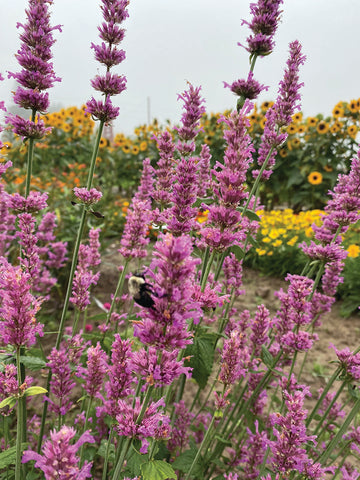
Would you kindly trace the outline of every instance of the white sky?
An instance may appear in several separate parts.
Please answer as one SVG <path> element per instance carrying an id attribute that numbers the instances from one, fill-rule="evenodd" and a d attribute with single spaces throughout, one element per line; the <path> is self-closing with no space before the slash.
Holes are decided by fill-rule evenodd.
<path id="1" fill-rule="evenodd" d="M 249 19 L 249 1 L 240 0 L 130 0 L 129 17 L 124 24 L 127 33 L 122 46 L 126 51 L 127 59 L 113 70 L 128 77 L 127 90 L 113 100 L 120 108 L 120 118 L 116 121 L 115 130 L 131 133 L 134 127 L 147 121 L 147 99 L 150 99 L 151 117 L 156 117 L 162 122 L 168 119 L 177 123 L 181 114 L 181 103 L 177 101 L 177 94 L 186 90 L 186 80 L 196 86 L 201 85 L 208 112 L 215 112 L 234 107 L 236 100 L 230 91 L 223 88 L 223 81 L 229 82 L 246 77 L 248 72 L 248 53 L 236 43 L 244 43 L 250 29 L 241 25 L 241 18 Z M 282 20 L 275 38 L 276 46 L 273 54 L 257 61 L 254 73 L 257 80 L 271 88 L 260 97 L 261 101 L 275 98 L 287 57 L 288 44 L 297 38 L 302 44 L 307 61 L 301 70 L 301 80 L 306 84 L 302 90 L 303 111 L 306 116 L 318 113 L 330 114 L 333 107 L 339 100 L 349 100 L 360 97 L 360 81 L 359 42 L 360 0 L 284 0 Z M 59 107 L 80 106 L 92 96 L 100 97 L 90 86 L 90 79 L 104 70 L 94 59 L 90 44 L 99 42 L 97 28 L 102 19 L 98 0 L 53 0 L 51 23 L 63 25 L 63 33 L 54 32 L 58 42 L 53 46 L 55 72 L 63 81 L 49 91 L 52 104 Z M 11 90 L 17 88 L 13 80 L 8 80 L 5 72 L 20 70 L 14 56 L 20 45 L 15 22 L 24 22 L 27 0 L 1 0 L 3 13 L 0 34 L 0 71 L 7 80 L 0 82 L 0 100 L 11 103 Z"/>

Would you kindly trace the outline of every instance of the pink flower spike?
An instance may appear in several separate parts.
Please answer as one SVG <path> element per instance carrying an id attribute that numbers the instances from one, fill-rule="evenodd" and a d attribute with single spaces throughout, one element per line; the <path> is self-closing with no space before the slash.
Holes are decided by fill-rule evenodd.
<path id="1" fill-rule="evenodd" d="M 82 188 L 75 187 L 73 190 L 75 196 L 83 203 L 88 206 L 97 203 L 102 197 L 102 193 L 96 189 L 94 188 L 89 189 L 85 188 L 86 187 Z"/>

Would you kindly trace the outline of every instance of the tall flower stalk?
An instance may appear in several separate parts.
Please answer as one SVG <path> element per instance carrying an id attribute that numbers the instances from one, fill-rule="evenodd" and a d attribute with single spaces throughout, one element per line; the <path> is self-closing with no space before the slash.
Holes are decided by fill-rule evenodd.
<path id="1" fill-rule="evenodd" d="M 101 8 L 104 20 L 98 28 L 101 41 L 101 45 L 90 44 L 95 54 L 95 59 L 101 64 L 106 66 L 106 75 L 97 75 L 91 82 L 93 88 L 103 94 L 104 100 L 96 100 L 92 97 L 86 104 L 86 111 L 91 114 L 92 118 L 100 122 L 94 146 L 89 168 L 86 187 L 86 191 L 74 192 L 81 202 L 82 208 L 80 221 L 75 243 L 67 289 L 64 301 L 55 348 L 59 349 L 63 334 L 68 307 L 72 290 L 78 256 L 88 211 L 92 211 L 90 206 L 97 202 L 100 197 L 96 189 L 92 187 L 97 155 L 104 125 L 114 120 L 119 115 L 119 108 L 114 106 L 111 100 L 112 96 L 119 94 L 126 88 L 126 78 L 111 72 L 111 68 L 121 63 L 125 58 L 125 52 L 117 47 L 125 36 L 125 30 L 119 26 L 128 16 L 128 0 L 101 0 Z M 40 452 L 48 402 L 45 401 L 42 419 L 41 433 L 39 437 L 38 450 Z M 49 371 L 48 380 L 49 385 L 51 378 L 51 371 Z"/>

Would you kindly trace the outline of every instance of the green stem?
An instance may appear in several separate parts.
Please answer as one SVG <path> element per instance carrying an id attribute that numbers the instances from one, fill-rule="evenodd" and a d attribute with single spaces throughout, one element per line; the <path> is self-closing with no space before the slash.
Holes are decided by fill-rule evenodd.
<path id="1" fill-rule="evenodd" d="M 319 408 L 330 389 L 335 381 L 339 375 L 341 371 L 341 367 L 338 367 L 330 379 L 323 391 L 311 413 L 307 419 L 306 422 L 306 428 L 308 428 L 312 420 L 316 414 Z"/>
<path id="2" fill-rule="evenodd" d="M 117 462 L 112 478 L 114 480 L 118 480 L 120 477 L 121 470 L 131 443 L 132 439 L 131 437 L 127 437 L 125 443 L 122 447 L 121 454 Z"/>
<path id="3" fill-rule="evenodd" d="M 215 257 L 216 252 L 217 251 L 213 250 L 207 263 L 204 273 L 201 283 L 201 291 L 203 292 L 205 289 L 206 284 L 211 268 L 213 262 Z"/>
<path id="4" fill-rule="evenodd" d="M 197 463 L 200 456 L 202 450 L 204 446 L 208 441 L 209 436 L 212 431 L 215 419 L 214 415 L 211 420 L 210 424 L 205 434 L 202 442 L 198 449 L 195 457 L 185 478 L 185 480 L 189 480 L 191 474 L 194 468 Z"/>
<path id="5" fill-rule="evenodd" d="M 22 463 L 21 465 L 22 451 L 23 427 L 23 407 L 24 397 L 19 397 L 18 400 L 17 433 L 16 440 L 16 451 L 15 474 L 15 480 L 21 480 L 21 471 Z M 20 372 L 21 365 L 20 362 L 20 347 L 18 347 L 16 353 L 16 359 L 18 379 L 19 393 L 20 394 L 21 381 Z"/>
<path id="6" fill-rule="evenodd" d="M 34 149 L 34 138 L 29 138 L 28 141 L 27 165 L 26 181 L 25 186 L 25 198 L 27 198 L 29 194 L 32 174 L 33 159 Z M 31 121 L 34 122 L 35 120 L 36 110 L 32 110 Z"/>
<path id="7" fill-rule="evenodd" d="M 112 425 L 110 429 L 108 441 L 105 454 L 103 470 L 102 476 L 102 480 L 106 480 L 107 476 L 107 472 L 109 457 L 111 444 L 114 428 L 113 430 L 113 426 Z"/>
<path id="8" fill-rule="evenodd" d="M 116 299 L 122 291 L 122 290 L 126 275 L 128 266 L 130 262 L 131 258 L 127 258 L 124 265 L 120 275 L 119 278 L 117 286 L 114 294 L 113 297 L 110 308 L 107 314 L 106 325 L 107 327 L 110 322 L 112 313 L 114 312 L 116 304 Z"/>
<path id="9" fill-rule="evenodd" d="M 320 464 L 325 465 L 333 450 L 337 446 L 341 440 L 344 434 L 347 432 L 348 428 L 352 421 L 358 413 L 360 408 L 360 397 L 355 403 L 352 409 L 340 427 L 338 431 L 335 435 L 330 442 L 327 447 L 317 460 Z"/>
<path id="10" fill-rule="evenodd" d="M 261 167 L 258 175 L 254 183 L 250 192 L 246 203 L 242 211 L 242 216 L 244 215 L 250 203 L 252 197 L 257 191 L 260 181 L 261 181 L 262 175 L 267 166 L 269 160 L 274 149 L 274 147 L 271 147 L 267 156 Z"/>
<path id="11" fill-rule="evenodd" d="M 86 430 L 87 430 L 89 417 L 93 399 L 92 395 L 89 399 L 86 414 L 83 432 L 84 434 Z M 84 457 L 84 443 L 81 447 L 80 454 L 80 465 L 82 465 L 84 460 L 83 455 Z"/>
<path id="12" fill-rule="evenodd" d="M 324 412 L 319 420 L 317 425 L 313 433 L 313 435 L 317 435 L 318 437 L 322 434 L 320 433 L 319 435 L 319 431 L 324 421 L 324 420 L 328 418 L 328 415 L 331 409 L 340 395 L 345 386 L 345 382 L 343 382 L 340 386 L 335 395 L 329 404 L 325 412 Z"/>
<path id="13" fill-rule="evenodd" d="M 74 248 L 71 266 L 65 298 L 61 316 L 55 348 L 58 350 L 62 340 L 66 316 L 69 304 L 74 276 L 77 264 L 78 254 L 85 225 L 86 215 L 87 212 L 85 206 L 82 206 L 82 210 L 81 217 Z M 98 154 L 99 146 L 104 124 L 101 120 L 98 132 L 95 142 L 90 164 L 87 183 L 87 188 L 90 189 L 92 184 L 97 155 Z M 44 403 L 41 423 L 38 444 L 38 452 L 41 452 L 42 439 L 44 434 L 46 417 L 48 405 L 48 401 L 46 399 Z M 50 369 L 49 371 L 47 381 L 47 390 L 49 391 L 50 384 L 52 373 Z"/>

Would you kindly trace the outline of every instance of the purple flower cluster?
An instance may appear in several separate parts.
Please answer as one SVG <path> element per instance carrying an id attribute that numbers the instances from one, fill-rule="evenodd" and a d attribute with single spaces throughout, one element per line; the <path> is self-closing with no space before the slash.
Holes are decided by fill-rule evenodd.
<path id="1" fill-rule="evenodd" d="M 303 407 L 306 395 L 310 395 L 307 387 L 302 390 L 297 390 L 291 393 L 283 391 L 287 412 L 284 416 L 275 413 L 270 416 L 270 421 L 273 427 L 273 433 L 275 440 L 269 442 L 271 453 L 271 458 L 270 463 L 275 472 L 286 475 L 293 471 L 304 473 L 308 479 L 319 480 L 325 478 L 325 471 L 320 465 L 309 458 L 304 447 L 309 442 L 315 443 L 315 437 L 307 435 L 305 424 L 307 412 Z"/>
<path id="2" fill-rule="evenodd" d="M 91 472 L 92 462 L 85 461 L 83 466 L 79 466 L 80 457 L 76 455 L 80 447 L 85 443 L 94 443 L 94 439 L 88 431 L 82 434 L 74 444 L 70 443 L 76 434 L 76 430 L 71 427 L 63 426 L 58 432 L 54 430 L 50 432 L 50 439 L 46 440 L 42 450 L 43 454 L 41 455 L 31 450 L 24 451 L 22 462 L 25 463 L 35 459 L 35 467 L 40 469 L 44 474 L 46 480 L 52 480 L 56 478 L 63 479 L 84 480 L 92 477 Z"/>
<path id="3" fill-rule="evenodd" d="M 258 82 L 254 79 L 253 71 L 250 71 L 247 79 L 240 79 L 235 81 L 231 84 L 224 82 L 224 87 L 229 89 L 236 95 L 241 98 L 242 103 L 246 99 L 252 100 L 257 98 L 262 91 L 267 91 L 269 87 L 263 85 Z"/>
<path id="4" fill-rule="evenodd" d="M 80 188 L 76 186 L 73 190 L 75 196 L 83 203 L 88 206 L 97 203 L 102 197 L 102 193 L 97 190 L 96 188 L 91 188 L 89 191 L 88 189 L 84 187 Z"/>
<path id="5" fill-rule="evenodd" d="M 156 174 L 156 181 L 153 196 L 154 200 L 163 208 L 169 204 L 171 200 L 171 191 L 174 180 L 174 157 L 175 146 L 171 135 L 168 131 L 164 131 L 157 137 L 155 137 L 160 158 L 157 163 Z"/>
<path id="6" fill-rule="evenodd" d="M 52 375 L 50 386 L 50 393 L 57 399 L 56 403 L 47 396 L 43 397 L 49 402 L 49 410 L 54 412 L 59 415 L 65 415 L 71 408 L 74 404 L 71 398 L 71 394 L 74 387 L 76 386 L 68 356 L 68 352 L 63 348 L 59 350 L 53 348 L 48 358 L 47 366 L 51 369 Z"/>
<path id="7" fill-rule="evenodd" d="M 142 343 L 162 349 L 171 350 L 184 348 L 187 344 L 191 343 L 190 332 L 187 331 L 187 320 L 192 319 L 196 322 L 202 314 L 199 304 L 192 300 L 192 285 L 194 281 L 196 264 L 200 261 L 191 257 L 192 249 L 192 242 L 189 236 L 174 237 L 170 234 L 166 234 L 156 243 L 154 251 L 154 258 L 150 266 L 149 273 L 153 279 L 158 297 L 154 297 L 155 303 L 154 308 L 141 312 L 142 320 L 134 326 L 134 335 L 138 337 Z"/>
<path id="8" fill-rule="evenodd" d="M 6 256 L 7 250 L 9 248 L 14 237 L 15 227 L 15 222 L 16 216 L 10 213 L 10 197 L 5 190 L 4 184 L 0 180 L 0 216 L 1 220 L 0 227 L 0 256 Z M 9 161 L 4 163 L 0 163 L 0 179 L 3 174 L 6 170 L 12 166 L 12 162 Z"/>
<path id="9" fill-rule="evenodd" d="M 146 349 L 143 348 L 133 353 L 131 359 L 131 363 L 132 371 L 141 377 L 143 381 L 150 385 L 157 387 L 169 385 L 182 374 L 185 374 L 187 378 L 191 377 L 191 367 L 183 367 L 184 359 L 177 361 L 178 351 L 177 349 L 173 350 L 170 352 L 163 350 L 160 355 L 155 347 L 150 347 Z"/>
<path id="10" fill-rule="evenodd" d="M 62 29 L 59 25 L 51 27 L 48 4 L 52 4 L 52 0 L 29 0 L 29 7 L 26 11 L 27 19 L 27 24 L 18 23 L 17 27 L 22 28 L 23 32 L 20 36 L 21 46 L 16 55 L 19 64 L 23 69 L 17 73 L 9 72 L 9 78 L 14 78 L 20 85 L 14 95 L 14 102 L 22 108 L 31 109 L 33 114 L 33 120 L 26 120 L 17 115 L 9 115 L 5 121 L 12 124 L 14 133 L 26 138 L 42 138 L 49 129 L 45 129 L 43 122 L 38 115 L 35 122 L 35 112 L 45 112 L 49 106 L 48 93 L 43 92 L 61 80 L 54 74 L 53 65 L 50 61 L 52 57 L 51 47 L 55 42 L 52 31 Z"/>
<path id="11" fill-rule="evenodd" d="M 115 428 L 119 436 L 124 436 L 141 440 L 142 444 L 140 451 L 142 453 L 147 453 L 148 445 L 149 444 L 147 438 L 150 437 L 156 440 L 163 440 L 169 438 L 171 430 L 170 423 L 170 418 L 162 412 L 165 405 L 163 399 L 156 402 L 151 402 L 145 412 L 143 418 L 139 420 L 141 409 L 140 399 L 136 396 L 135 405 L 133 405 L 133 401 L 119 399 L 118 403 L 119 413 L 116 417 L 117 423 Z"/>
<path id="12" fill-rule="evenodd" d="M 30 291 L 31 290 L 30 275 L 22 271 L 20 267 L 14 267 L 7 262 L 5 258 L 0 257 L 0 316 L 2 320 L 0 323 L 0 334 L 2 345 L 10 345 L 17 348 L 23 347 L 31 347 L 36 341 L 36 334 L 43 335 L 43 325 L 36 322 L 35 314 L 40 310 L 41 301 L 33 297 Z"/>
<path id="13" fill-rule="evenodd" d="M 147 256 L 147 246 L 149 243 L 150 239 L 147 234 L 150 225 L 153 217 L 149 201 L 148 200 L 142 201 L 134 198 L 127 212 L 126 222 L 121 240 L 121 248 L 118 250 L 124 258 L 143 258 Z"/>
<path id="14" fill-rule="evenodd" d="M 287 352 L 302 351 L 307 351 L 312 347 L 313 343 L 317 336 L 301 329 L 301 327 L 307 326 L 313 321 L 312 310 L 312 303 L 309 299 L 314 284 L 313 280 L 303 276 L 288 274 L 286 280 L 290 282 L 287 293 L 281 289 L 274 294 L 280 299 L 281 307 L 273 321 L 273 325 L 276 329 L 276 333 L 275 337 L 280 346 Z"/>
<path id="15" fill-rule="evenodd" d="M 181 118 L 182 127 L 175 127 L 180 139 L 176 146 L 181 156 L 186 156 L 192 153 L 195 149 L 195 144 L 194 140 L 198 133 L 200 120 L 205 111 L 205 107 L 202 105 L 205 100 L 200 95 L 201 87 L 195 87 L 191 84 L 189 84 L 189 89 L 178 95 L 178 99 L 182 99 L 184 103 L 183 108 L 185 110 Z"/>
<path id="16" fill-rule="evenodd" d="M 109 381 L 105 383 L 106 398 L 104 405 L 107 412 L 110 416 L 114 418 L 118 412 L 117 401 L 122 398 L 126 398 L 133 393 L 133 389 L 131 385 L 134 379 L 134 374 L 131 367 L 132 351 L 132 344 L 130 340 L 122 340 L 119 334 L 116 334 L 111 349 L 111 364 L 108 368 L 108 372 Z"/>
<path id="17" fill-rule="evenodd" d="M 85 245 L 81 244 L 79 249 L 78 262 L 77 268 L 73 280 L 73 285 L 72 296 L 70 300 L 80 311 L 84 311 L 90 303 L 90 285 L 96 285 L 100 276 L 100 272 L 93 273 L 92 268 L 98 266 L 101 262 L 99 250 L 100 248 L 100 244 L 99 239 L 100 229 L 91 229 L 89 233 L 89 241 L 90 245 Z"/>
<path id="18" fill-rule="evenodd" d="M 98 101 L 93 98 L 86 104 L 87 108 L 86 111 L 92 115 L 93 119 L 108 123 L 115 119 L 119 113 L 119 108 L 113 106 L 110 96 L 119 94 L 126 89 L 126 78 L 117 74 L 109 72 L 111 68 L 121 63 L 125 58 L 125 51 L 117 48 L 125 36 L 125 30 L 119 26 L 129 15 L 126 9 L 129 3 L 129 0 L 102 0 L 101 8 L 104 20 L 101 26 L 98 27 L 100 39 L 102 40 L 100 45 L 91 44 L 91 47 L 94 51 L 96 60 L 107 67 L 105 75 L 97 75 L 91 82 L 94 89 L 103 93 L 105 97 L 104 101 Z"/>
<path id="19" fill-rule="evenodd" d="M 246 187 L 246 173 L 252 158 L 253 148 L 247 130 L 249 123 L 246 117 L 253 106 L 246 101 L 240 112 L 233 111 L 229 117 L 221 119 L 228 127 L 223 134 L 227 144 L 223 163 L 217 162 L 212 173 L 216 179 L 212 186 L 214 192 L 218 199 L 219 205 L 213 204 L 209 206 L 203 205 L 204 209 L 208 208 L 208 222 L 200 231 L 200 244 L 208 246 L 219 251 L 224 251 L 230 246 L 241 243 L 246 237 L 244 230 L 241 226 L 242 218 L 237 208 L 247 196 Z"/>
<path id="20" fill-rule="evenodd" d="M 91 346 L 87 352 L 87 357 L 86 382 L 84 387 L 86 391 L 90 397 L 97 397 L 103 385 L 104 380 L 106 373 L 108 369 L 107 362 L 107 356 L 101 347 L 99 342 L 95 347 Z"/>
<path id="21" fill-rule="evenodd" d="M 243 377 L 245 377 L 246 371 L 243 364 L 243 353 L 241 347 L 243 343 L 241 333 L 235 329 L 230 333 L 230 337 L 225 340 L 221 354 L 221 370 L 219 376 L 219 380 L 226 386 L 233 385 L 238 380 Z"/>
<path id="22" fill-rule="evenodd" d="M 338 358 L 339 364 L 342 369 L 341 376 L 344 379 L 348 380 L 349 382 L 358 381 L 360 380 L 360 353 L 352 353 L 348 347 L 342 350 L 338 350 L 334 345 L 330 345 L 334 350 Z"/>
<path id="23" fill-rule="evenodd" d="M 296 110 L 300 110 L 300 106 L 299 102 L 301 98 L 299 90 L 304 83 L 299 83 L 299 69 L 300 65 L 304 64 L 306 58 L 301 52 L 301 45 L 297 40 L 289 44 L 290 53 L 288 58 L 283 80 L 280 83 L 278 95 L 275 104 L 266 112 L 266 121 L 259 151 L 259 155 L 257 161 L 260 167 L 265 161 L 267 170 L 263 171 L 263 178 L 268 179 L 271 174 L 271 168 L 275 163 L 276 148 L 280 146 L 287 138 L 287 134 L 281 133 L 280 128 L 289 125 Z M 259 174 L 259 170 L 254 170 L 252 175 L 256 176 Z"/>
<path id="24" fill-rule="evenodd" d="M 252 15 L 252 20 L 250 23 L 245 20 L 241 23 L 248 25 L 252 33 L 247 39 L 247 47 L 243 47 L 249 52 L 251 56 L 265 56 L 270 54 L 274 47 L 274 43 L 273 38 L 277 29 L 281 13 L 280 6 L 283 2 L 283 0 L 258 0 L 258 2 L 250 4 L 250 11 Z M 242 46 L 240 43 L 238 45 Z"/>

